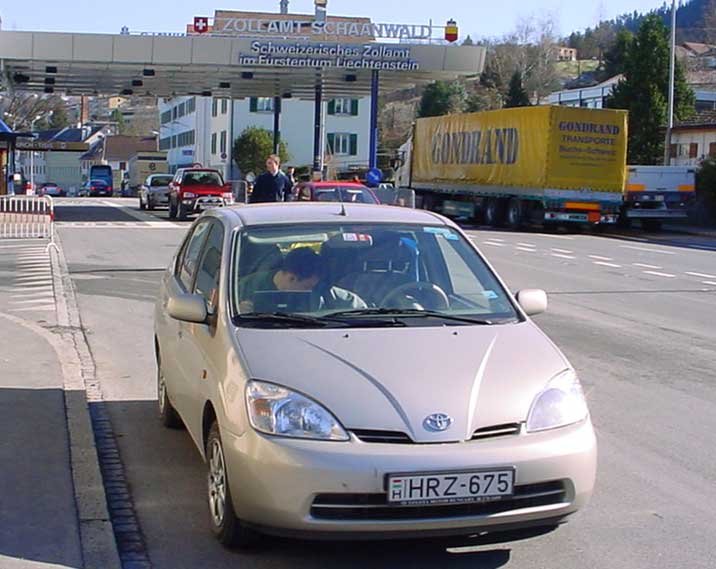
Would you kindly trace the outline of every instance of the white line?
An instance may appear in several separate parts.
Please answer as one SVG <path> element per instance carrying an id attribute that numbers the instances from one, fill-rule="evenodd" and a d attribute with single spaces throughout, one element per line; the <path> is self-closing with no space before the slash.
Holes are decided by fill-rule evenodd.
<path id="1" fill-rule="evenodd" d="M 633 263 L 633 265 L 641 268 L 654 269 L 661 269 L 664 267 L 659 266 L 641 263 Z"/>
<path id="2" fill-rule="evenodd" d="M 576 257 L 569 255 L 557 253 L 552 253 L 551 255 L 554 257 L 566 259 L 575 259 Z"/>
<path id="3" fill-rule="evenodd" d="M 534 248 L 536 248 L 536 245 L 529 243 L 527 243 L 517 242 L 517 245 L 525 247 Z"/>
<path id="4" fill-rule="evenodd" d="M 491 238 L 488 240 L 499 242 L 504 242 L 504 239 L 496 238 Z"/>
<path id="5" fill-rule="evenodd" d="M 518 247 L 515 248 L 518 250 L 528 252 L 536 252 L 536 249 L 523 247 L 518 246 Z"/>
<path id="6" fill-rule="evenodd" d="M 673 252 L 660 250 L 651 248 L 626 245 L 621 245 L 618 247 L 631 249 L 635 250 L 651 252 L 661 254 L 674 255 L 677 254 Z"/>
<path id="7" fill-rule="evenodd" d="M 53 291 L 51 287 L 49 289 L 37 292 L 27 292 L 16 294 L 11 295 L 10 299 L 20 299 L 32 297 L 38 297 L 42 296 L 49 297 L 54 297 Z M 14 292 L 18 292 L 16 288 Z"/>
<path id="8" fill-rule="evenodd" d="M 48 297 L 46 296 L 42 298 L 22 300 L 17 300 L 12 302 L 13 305 L 43 303 L 54 302 L 54 297 Z"/>
<path id="9" fill-rule="evenodd" d="M 485 240 L 484 244 L 489 245 L 500 247 L 504 247 L 505 245 L 501 243 L 497 243 L 486 241 Z"/>
<path id="10" fill-rule="evenodd" d="M 611 261 L 612 259 L 613 258 L 596 255 L 588 255 L 589 258 L 594 259 L 601 261 Z"/>
<path id="11" fill-rule="evenodd" d="M 686 272 L 685 274 L 692 276 L 705 278 L 710 279 L 716 279 L 716 275 L 702 273 L 694 272 Z"/>
<path id="12" fill-rule="evenodd" d="M 664 277 L 671 278 L 675 278 L 676 276 L 677 275 L 667 273 L 663 273 L 654 271 L 642 271 L 646 274 L 650 274 L 651 275 Z"/>
<path id="13" fill-rule="evenodd" d="M 574 240 L 574 238 L 569 236 L 558 235 L 554 235 L 545 233 L 541 233 L 540 236 L 549 238 L 565 240 Z"/>
<path id="14" fill-rule="evenodd" d="M 558 253 L 567 254 L 572 254 L 573 252 L 574 251 L 564 249 L 556 248 L 552 248 L 552 251 L 554 251 Z"/>
<path id="15" fill-rule="evenodd" d="M 716 286 L 716 282 L 712 281 L 702 281 L 702 285 L 703 284 L 709 285 Z"/>
<path id="16" fill-rule="evenodd" d="M 48 305 L 42 305 L 33 307 L 17 308 L 11 308 L 10 310 L 11 312 L 34 311 L 54 311 L 56 307 L 53 303 Z"/>
<path id="17" fill-rule="evenodd" d="M 621 268 L 622 266 L 617 264 L 601 261 L 594 261 L 593 264 L 603 266 L 614 268 Z"/>

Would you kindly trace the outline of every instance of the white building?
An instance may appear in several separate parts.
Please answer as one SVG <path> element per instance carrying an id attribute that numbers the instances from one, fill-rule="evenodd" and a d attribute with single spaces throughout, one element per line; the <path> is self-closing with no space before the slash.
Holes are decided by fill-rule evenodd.
<path id="1" fill-rule="evenodd" d="M 688 166 L 696 166 L 703 160 L 707 158 L 716 158 L 716 111 L 703 111 L 689 119 L 682 121 L 677 121 L 672 132 L 670 152 L 670 161 L 671 165 Z"/>
<path id="2" fill-rule="evenodd" d="M 233 100 L 203 97 L 179 97 L 160 101 L 160 150 L 167 150 L 170 170 L 196 163 L 222 170 L 228 179 L 235 179 L 240 174 L 231 157 L 232 142 L 248 127 L 259 127 L 273 132 L 273 98 L 254 98 Z M 329 99 L 323 103 L 326 165 L 338 172 L 346 171 L 354 167 L 366 167 L 369 159 L 370 133 L 370 97 Z M 296 166 L 309 166 L 313 164 L 314 101 L 282 98 L 280 121 L 281 140 L 286 143 L 290 157 L 286 164 Z"/>

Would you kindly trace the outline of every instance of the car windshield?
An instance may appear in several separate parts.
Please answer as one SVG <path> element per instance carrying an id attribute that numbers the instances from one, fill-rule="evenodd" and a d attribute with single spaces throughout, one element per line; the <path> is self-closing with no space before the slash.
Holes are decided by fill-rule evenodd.
<path id="1" fill-rule="evenodd" d="M 218 174 L 214 172 L 198 171 L 189 171 L 184 174 L 182 182 L 183 185 L 188 186 L 194 186 L 198 185 L 209 186 L 222 186 L 223 182 Z"/>
<path id="2" fill-rule="evenodd" d="M 334 187 L 319 187 L 314 190 L 316 202 L 317 201 L 364 203 L 374 204 L 378 203 L 368 188 L 349 186 L 338 186 Z"/>
<path id="3" fill-rule="evenodd" d="M 303 224 L 260 227 L 239 232 L 232 272 L 231 292 L 237 324 L 243 326 L 271 325 L 285 327 L 312 326 L 433 325 L 497 324 L 517 321 L 519 317 L 511 301 L 494 275 L 472 246 L 454 229 L 444 226 L 376 224 Z"/>
<path id="4" fill-rule="evenodd" d="M 162 186 L 168 186 L 172 180 L 172 176 L 156 176 L 151 179 L 151 187 Z"/>

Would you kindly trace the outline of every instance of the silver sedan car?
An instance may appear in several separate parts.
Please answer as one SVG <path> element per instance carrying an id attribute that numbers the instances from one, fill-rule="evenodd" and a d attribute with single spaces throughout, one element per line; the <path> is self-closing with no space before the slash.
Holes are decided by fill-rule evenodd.
<path id="1" fill-rule="evenodd" d="M 139 189 L 138 194 L 140 210 L 148 209 L 152 210 L 159 206 L 169 206 L 169 186 L 174 176 L 170 174 L 153 174 L 148 176 L 144 184 Z"/>
<path id="2" fill-rule="evenodd" d="M 248 546 L 261 534 L 346 539 L 490 534 L 493 542 L 551 530 L 588 502 L 595 483 L 597 450 L 587 405 L 575 369 L 529 317 L 546 310 L 546 293 L 532 288 L 512 295 L 468 237 L 453 222 L 429 212 L 395 207 L 324 203 L 288 203 L 226 208 L 209 211 L 195 222 L 163 277 L 154 318 L 160 420 L 168 427 L 185 426 L 206 463 L 210 528 L 224 545 Z"/>

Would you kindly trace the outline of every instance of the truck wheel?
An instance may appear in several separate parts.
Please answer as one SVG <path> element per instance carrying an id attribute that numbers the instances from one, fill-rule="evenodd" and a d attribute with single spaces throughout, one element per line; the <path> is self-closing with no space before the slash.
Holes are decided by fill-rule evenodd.
<path id="1" fill-rule="evenodd" d="M 645 219 L 641 221 L 642 228 L 646 231 L 655 232 L 659 232 L 662 228 L 662 224 L 661 220 L 655 219 Z"/>
<path id="2" fill-rule="evenodd" d="M 169 218 L 172 219 L 176 219 L 178 213 L 176 204 L 170 197 L 169 210 Z"/>
<path id="3" fill-rule="evenodd" d="M 507 223 L 509 228 L 515 230 L 520 229 L 523 224 L 523 205 L 522 201 L 516 198 L 512 198 L 509 202 L 507 212 Z"/>
<path id="4" fill-rule="evenodd" d="M 503 221 L 503 209 L 501 200 L 497 198 L 489 198 L 485 207 L 484 218 L 486 224 L 492 227 L 498 227 L 502 225 Z"/>

